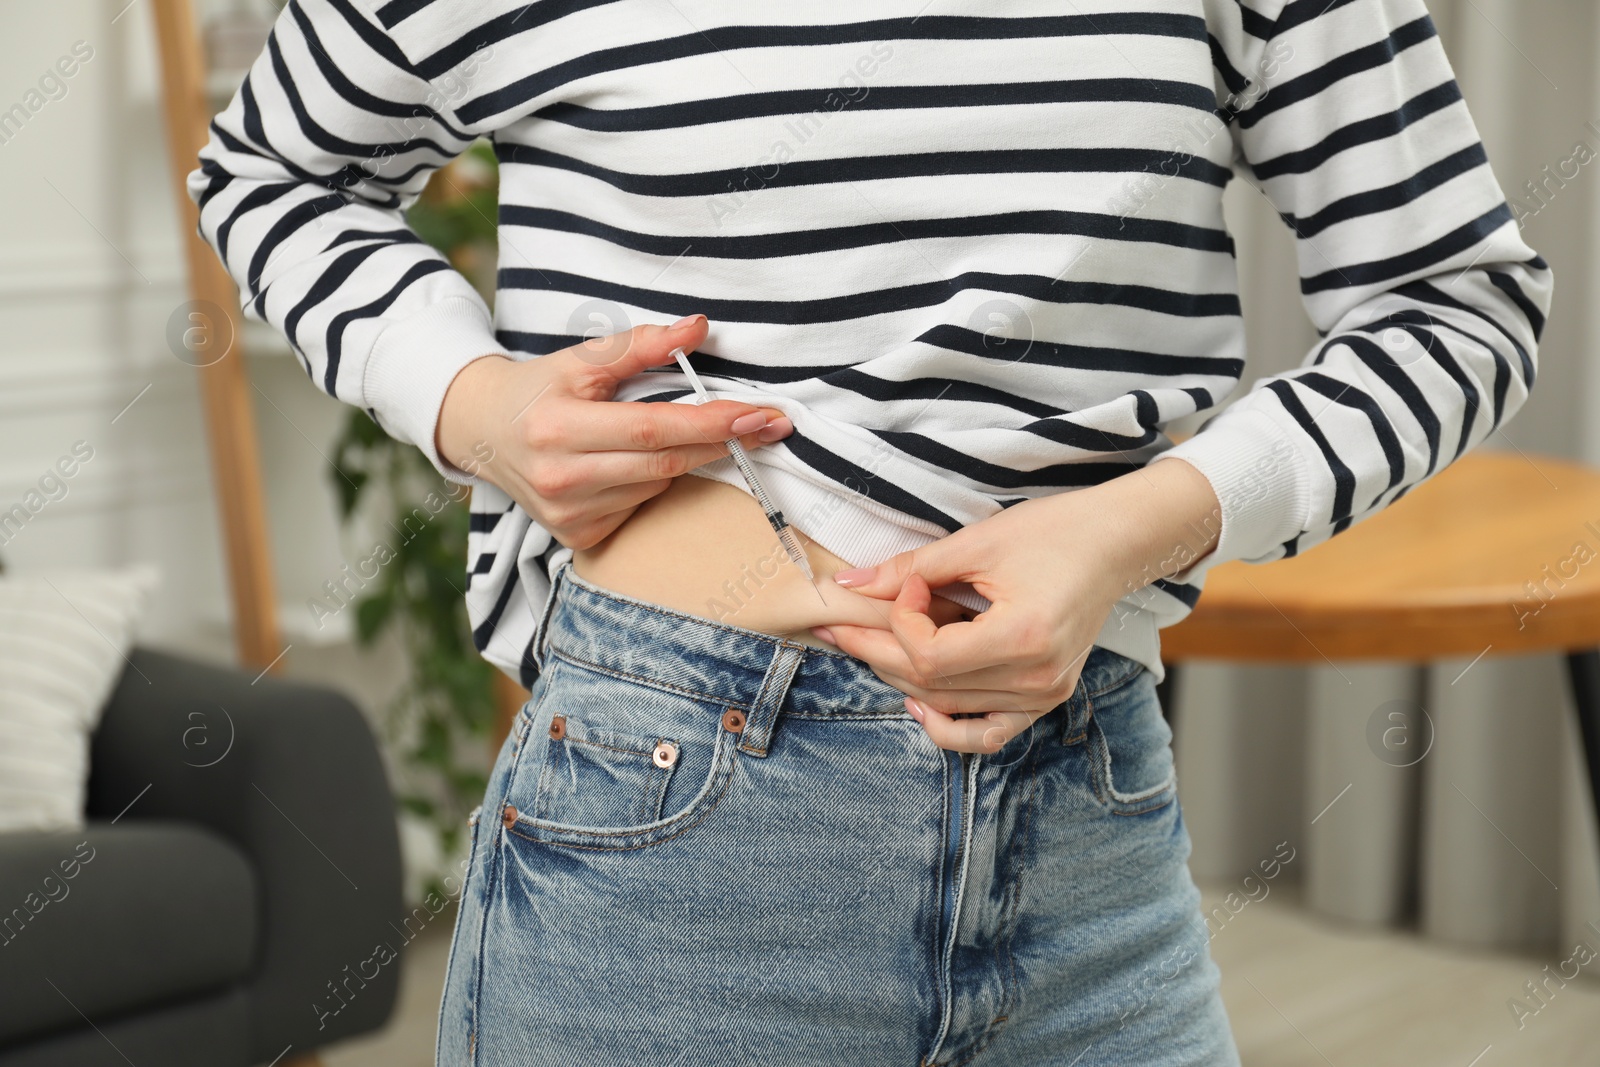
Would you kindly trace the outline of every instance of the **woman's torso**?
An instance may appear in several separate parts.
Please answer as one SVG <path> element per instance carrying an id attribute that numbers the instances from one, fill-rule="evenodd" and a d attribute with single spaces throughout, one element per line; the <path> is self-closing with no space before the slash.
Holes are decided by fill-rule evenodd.
<path id="1" fill-rule="evenodd" d="M 831 575 L 851 565 L 801 533 L 816 580 L 815 586 L 790 562 L 754 498 L 733 486 L 704 477 L 686 474 L 641 506 L 601 543 L 573 553 L 573 569 L 579 576 L 605 588 L 675 610 L 766 633 L 781 634 L 815 645 L 808 627 L 832 623 L 887 625 L 889 605 L 836 586 Z M 932 614 L 937 622 L 953 621 L 966 609 L 937 596 Z"/>
<path id="2" fill-rule="evenodd" d="M 1221 119 L 1209 29 L 1239 40 L 1226 0 L 1168 0 L 1102 18 L 1044 5 L 999 16 L 974 4 L 955 18 L 890 17 L 830 1 L 820 6 L 695 4 L 695 30 L 646 5 L 613 5 L 538 21 L 539 50 L 526 27 L 472 54 L 456 116 L 493 135 L 499 164 L 501 263 L 495 309 L 497 337 L 512 352 L 539 357 L 592 335 L 704 312 L 712 332 L 692 356 L 713 395 L 782 410 L 797 426 L 793 438 L 753 454 L 798 530 L 834 547 L 808 543 L 818 589 L 789 565 L 754 573 L 778 545 L 754 501 L 735 484 L 684 476 L 602 543 L 573 556 L 577 575 L 630 596 L 761 632 L 791 634 L 825 622 L 887 623 L 887 603 L 866 601 L 827 580 L 847 559 L 868 564 L 984 519 L 1019 501 L 1099 483 L 1145 464 L 1169 446 L 1161 427 L 1232 392 L 1244 368 L 1234 262 L 1220 207 L 1235 146 Z M 668 366 L 619 382 L 617 402 L 695 401 L 683 375 Z M 1187 613 L 1189 600 L 1159 591 L 1135 609 L 1169 624 Z M 422 19 L 404 21 L 419 55 L 439 51 Z M 762 65 L 759 85 L 737 68 L 746 59 Z M 1155 623 L 1139 631 L 1152 656 Z"/>

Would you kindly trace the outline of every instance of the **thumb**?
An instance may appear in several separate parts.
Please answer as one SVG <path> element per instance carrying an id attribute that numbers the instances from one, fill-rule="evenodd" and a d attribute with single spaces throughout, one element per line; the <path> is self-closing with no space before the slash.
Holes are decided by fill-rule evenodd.
<path id="1" fill-rule="evenodd" d="M 697 314 L 688 316 L 669 326 L 641 325 L 620 333 L 594 338 L 558 353 L 570 362 L 563 369 L 574 395 L 591 400 L 607 400 L 613 396 L 618 383 L 648 368 L 673 362 L 675 349 L 691 350 L 704 341 L 709 331 L 706 316 Z"/>
<path id="2" fill-rule="evenodd" d="M 855 592 L 880 599 L 893 600 L 898 596 L 909 576 L 914 573 L 921 577 L 931 590 L 976 576 L 976 560 L 970 549 L 969 538 L 964 536 L 966 529 L 956 533 L 916 549 L 896 555 L 871 568 L 855 568 L 838 572 L 833 576 L 836 583 Z"/>

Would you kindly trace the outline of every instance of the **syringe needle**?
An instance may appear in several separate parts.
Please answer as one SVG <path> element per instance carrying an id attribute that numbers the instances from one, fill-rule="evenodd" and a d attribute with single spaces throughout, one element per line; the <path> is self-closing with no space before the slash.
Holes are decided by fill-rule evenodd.
<path id="1" fill-rule="evenodd" d="M 778 536 L 789 558 L 799 567 L 825 604 L 826 600 L 815 586 L 815 576 L 807 555 L 795 532 L 774 504 L 757 474 L 742 444 L 736 436 L 723 442 L 762 509 L 769 524 Z M 689 364 L 683 350 L 674 349 L 673 355 L 702 401 L 709 399 L 709 395 L 696 373 Z"/>
<path id="2" fill-rule="evenodd" d="M 795 563 L 810 582 L 815 583 L 815 576 L 803 547 L 791 526 L 787 522 L 781 511 L 776 508 L 755 471 L 742 445 L 737 438 L 730 438 L 725 444 L 763 510 L 769 524 L 777 534 L 791 561 Z"/>

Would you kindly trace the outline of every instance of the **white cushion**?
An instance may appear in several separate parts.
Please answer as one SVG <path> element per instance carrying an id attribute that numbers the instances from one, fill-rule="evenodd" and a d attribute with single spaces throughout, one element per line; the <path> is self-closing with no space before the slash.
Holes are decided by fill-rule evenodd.
<path id="1" fill-rule="evenodd" d="M 159 572 L 150 565 L 104 571 L 56 571 L 0 576 L 0 831 L 76 829 L 83 826 L 90 737 L 114 685 L 123 672 L 145 598 L 158 582 Z"/>

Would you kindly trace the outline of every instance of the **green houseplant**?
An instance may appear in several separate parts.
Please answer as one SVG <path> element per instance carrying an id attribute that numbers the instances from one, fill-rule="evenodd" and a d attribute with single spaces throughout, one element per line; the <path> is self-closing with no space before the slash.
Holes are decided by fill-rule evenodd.
<path id="1" fill-rule="evenodd" d="M 388 437 L 362 409 L 352 408 L 333 452 L 329 474 L 339 493 L 341 523 L 386 531 L 376 547 L 377 575 L 352 602 L 357 644 L 366 649 L 391 632 L 401 640 L 408 673 L 385 717 L 400 764 L 397 789 L 403 808 L 433 829 L 442 857 L 462 851 L 466 814 L 481 797 L 487 781 L 483 745 L 495 716 L 495 668 L 479 655 L 472 643 L 464 598 L 468 520 L 465 488 L 444 482 L 418 449 Z M 481 141 L 435 175 L 408 214 L 408 222 L 423 239 L 439 249 L 492 302 L 496 256 L 497 174 L 492 147 Z M 442 892 L 442 866 L 429 877 L 423 891 Z"/>

